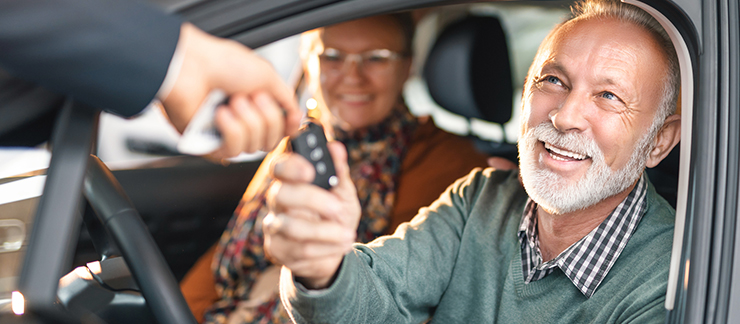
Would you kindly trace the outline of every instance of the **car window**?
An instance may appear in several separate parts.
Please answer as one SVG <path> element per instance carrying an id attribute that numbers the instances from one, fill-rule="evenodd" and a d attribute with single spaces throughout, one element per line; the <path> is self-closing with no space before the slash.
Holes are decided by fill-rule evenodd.
<path id="1" fill-rule="evenodd" d="M 415 64 L 404 94 L 410 109 L 415 115 L 431 115 L 438 126 L 450 132 L 463 135 L 472 134 L 488 140 L 499 141 L 505 138 L 508 143 L 516 143 L 519 132 L 519 111 L 521 86 L 538 45 L 553 26 L 563 20 L 570 13 L 566 6 L 539 6 L 528 4 L 506 3 L 480 3 L 429 9 L 418 23 Z M 512 119 L 502 127 L 498 125 L 478 120 L 470 122 L 439 107 L 430 97 L 420 76 L 425 56 L 440 29 L 463 14 L 490 15 L 500 17 L 506 31 L 512 65 L 512 82 L 515 87 L 513 92 Z M 49 165 L 50 153 L 44 147 L 31 150 L 0 149 L 0 265 L 0 314 L 8 305 L 11 292 L 15 289 L 18 272 L 23 261 L 23 248 L 32 227 L 34 210 L 45 180 L 45 168 Z M 158 160 L 178 155 L 175 148 L 179 136 L 160 112 L 161 108 L 154 104 L 136 118 L 126 119 L 103 113 L 100 122 L 97 153 L 112 169 L 134 168 Z M 679 257 L 684 245 L 684 222 L 687 200 L 691 133 L 694 89 L 691 59 L 685 44 L 680 43 L 681 34 L 671 29 L 675 34 L 682 72 L 683 132 L 681 146 L 686 148 L 681 153 L 681 168 L 678 195 L 676 233 L 674 243 L 672 270 L 666 306 L 671 310 L 677 284 L 688 280 L 688 271 L 679 272 L 679 267 L 689 265 Z M 297 89 L 301 107 L 306 110 L 313 106 L 311 89 L 301 88 L 303 69 L 299 58 L 300 37 L 298 33 L 255 49 L 257 53 L 268 59 L 287 83 Z M 259 160 L 264 153 L 239 156 L 236 160 Z M 664 26 L 670 26 L 671 20 L 663 18 Z"/>
<path id="2" fill-rule="evenodd" d="M 680 157 L 676 158 L 674 176 L 678 176 L 678 185 L 671 185 L 676 202 L 676 227 L 670 284 L 666 306 L 672 310 L 675 285 L 684 280 L 678 280 L 678 268 L 682 266 L 679 256 L 684 238 L 684 222 L 687 212 L 686 208 L 689 180 L 689 161 L 691 144 L 694 95 L 695 84 L 693 79 L 696 71 L 697 56 L 694 29 L 702 27 L 686 25 L 685 17 L 676 14 L 674 9 L 659 6 L 662 12 L 639 1 L 625 1 L 642 7 L 658 19 L 668 31 L 674 43 L 679 57 L 681 73 L 681 106 L 679 110 L 682 114 L 682 140 L 676 148 L 676 156 L 681 146 Z M 515 60 L 513 70 L 514 85 L 520 86 L 523 81 L 522 73 L 526 73 L 526 69 L 541 39 L 559 19 L 568 14 L 567 8 L 570 3 L 563 2 L 560 6 L 529 6 L 518 4 L 485 3 L 459 7 L 454 6 L 444 8 L 453 11 L 468 10 L 493 14 L 504 12 L 504 23 L 510 35 L 512 56 Z M 425 95 L 423 87 L 417 84 L 405 90 L 405 97 L 411 109 L 417 114 L 432 114 L 435 118 L 435 122 L 442 128 L 458 134 L 467 134 L 469 130 L 466 124 L 455 116 L 437 109 L 434 102 Z M 482 127 L 473 126 L 475 132 L 487 135 L 494 139 L 499 138 L 502 131 L 494 126 L 486 125 Z M 433 39 L 434 32 L 439 26 L 441 18 L 430 15 L 427 20 L 423 20 L 419 25 L 429 24 L 433 31 L 428 35 L 429 39 Z M 518 132 L 518 122 L 513 122 L 504 127 L 508 140 L 515 139 Z M 259 42 L 262 38 L 255 33 L 244 33 L 236 37 L 242 40 Z M 513 95 L 516 100 L 513 106 L 513 112 L 518 112 L 518 88 Z M 508 17 L 517 17 L 516 9 L 523 11 L 521 18 L 508 21 Z M 526 14 L 548 13 L 535 18 Z M 430 45 L 428 41 L 419 45 L 422 49 Z M 302 104 L 310 100 L 310 95 L 302 99 Z M 515 34 L 517 28 L 521 28 L 521 34 Z M 418 61 L 414 72 L 419 73 Z M 539 30 L 530 30 L 530 28 L 543 28 Z M 687 271 L 680 274 L 689 276 Z M 520 46 L 516 43 L 520 41 L 524 42 Z M 472 125 L 482 125 L 475 121 Z"/>
<path id="3" fill-rule="evenodd" d="M 539 44 L 553 26 L 566 18 L 569 12 L 568 8 L 513 4 L 486 3 L 473 5 L 450 6 L 430 11 L 419 21 L 414 45 L 415 53 L 413 73 L 406 85 L 404 95 L 411 112 L 416 115 L 431 115 L 438 127 L 459 135 L 473 134 L 487 140 L 500 141 L 504 138 L 510 143 L 516 143 L 519 131 L 518 119 L 521 87 L 528 68 Z M 514 88 L 511 120 L 502 126 L 477 119 L 469 121 L 438 106 L 430 97 L 423 84 L 421 72 L 426 53 L 432 45 L 440 28 L 466 14 L 500 17 L 510 45 L 509 50 L 512 61 L 512 83 Z M 126 119 L 105 113 L 101 115 L 97 155 L 113 169 L 135 167 L 177 154 L 176 145 L 179 135 L 168 123 L 156 102 L 136 118 Z M 299 57 L 300 35 L 294 35 L 257 48 L 256 52 L 271 63 L 286 83 L 295 88 L 300 84 L 303 70 Z M 298 92 L 298 99 L 304 112 L 313 95 L 311 88 Z M 245 154 L 233 160 L 261 159 L 263 154 Z"/>

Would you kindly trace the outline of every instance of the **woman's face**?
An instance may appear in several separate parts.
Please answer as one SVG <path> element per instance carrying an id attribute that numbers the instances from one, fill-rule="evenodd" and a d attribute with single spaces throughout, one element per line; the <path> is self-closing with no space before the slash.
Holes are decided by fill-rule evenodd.
<path id="1" fill-rule="evenodd" d="M 324 54 L 320 56 L 322 93 L 327 106 L 335 118 L 339 119 L 341 127 L 345 130 L 359 129 L 379 123 L 388 116 L 400 97 L 403 85 L 409 74 L 410 59 L 404 55 L 404 39 L 397 21 L 391 17 L 380 16 L 342 23 L 325 28 L 321 37 L 324 47 Z"/>

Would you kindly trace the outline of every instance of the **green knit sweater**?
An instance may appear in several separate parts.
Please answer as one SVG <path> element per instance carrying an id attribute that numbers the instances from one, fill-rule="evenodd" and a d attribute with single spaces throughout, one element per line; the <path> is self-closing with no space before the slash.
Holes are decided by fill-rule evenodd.
<path id="1" fill-rule="evenodd" d="M 296 284 L 289 270 L 284 267 L 281 279 L 281 295 L 284 303 L 298 323 L 420 323 L 430 319 L 434 323 L 663 323 L 665 316 L 664 304 L 667 282 L 675 211 L 655 191 L 651 184 L 648 188 L 646 213 L 620 256 L 592 297 L 587 299 L 559 269 L 541 280 L 525 284 L 523 280 L 520 248 L 517 233 L 527 196 L 519 183 L 517 172 L 500 172 L 487 169 L 473 171 L 470 175 L 457 181 L 431 206 L 423 209 L 411 222 L 400 226 L 394 235 L 380 238 L 366 245 L 356 245 L 354 252 L 346 255 L 336 279 L 329 288 L 318 291 L 308 291 Z"/>

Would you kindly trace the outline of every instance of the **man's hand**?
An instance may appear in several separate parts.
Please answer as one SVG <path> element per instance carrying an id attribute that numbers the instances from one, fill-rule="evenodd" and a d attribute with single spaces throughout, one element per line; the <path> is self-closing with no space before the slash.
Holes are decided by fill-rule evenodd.
<path id="1" fill-rule="evenodd" d="M 315 173 L 311 164 L 298 154 L 287 154 L 277 159 L 272 171 L 275 182 L 270 189 L 267 199 L 270 212 L 263 221 L 264 241 L 265 252 L 279 263 L 288 267 L 302 284 L 311 289 L 325 288 L 330 284 L 342 261 L 344 255 L 350 251 L 356 238 L 356 232 L 361 213 L 355 187 L 350 178 L 345 147 L 340 143 L 331 141 L 328 145 L 340 183 L 329 191 L 311 184 Z"/>
<path id="2" fill-rule="evenodd" d="M 259 150 L 271 150 L 283 136 L 291 134 L 297 130 L 300 122 L 301 113 L 294 99 L 293 93 L 280 78 L 269 63 L 244 46 L 234 41 L 217 38 L 206 33 L 188 23 L 184 23 L 181 28 L 181 34 L 178 46 L 182 46 L 184 56 L 182 66 L 172 89 L 163 101 L 166 114 L 177 130 L 182 132 L 208 94 L 215 89 L 221 89 L 231 98 L 229 104 L 219 107 L 216 112 L 216 124 L 223 138 L 223 146 L 211 155 L 216 158 L 222 158 L 235 156 L 242 152 L 253 152 Z"/>

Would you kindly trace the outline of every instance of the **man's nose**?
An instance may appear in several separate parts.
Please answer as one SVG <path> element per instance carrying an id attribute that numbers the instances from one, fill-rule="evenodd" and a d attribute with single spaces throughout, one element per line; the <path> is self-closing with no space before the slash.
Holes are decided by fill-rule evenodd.
<path id="1" fill-rule="evenodd" d="M 587 108 L 587 96 L 575 92 L 571 92 L 562 101 L 559 106 L 549 112 L 548 115 L 555 128 L 564 133 L 567 132 L 582 132 L 587 128 L 588 124 L 585 113 Z"/>

